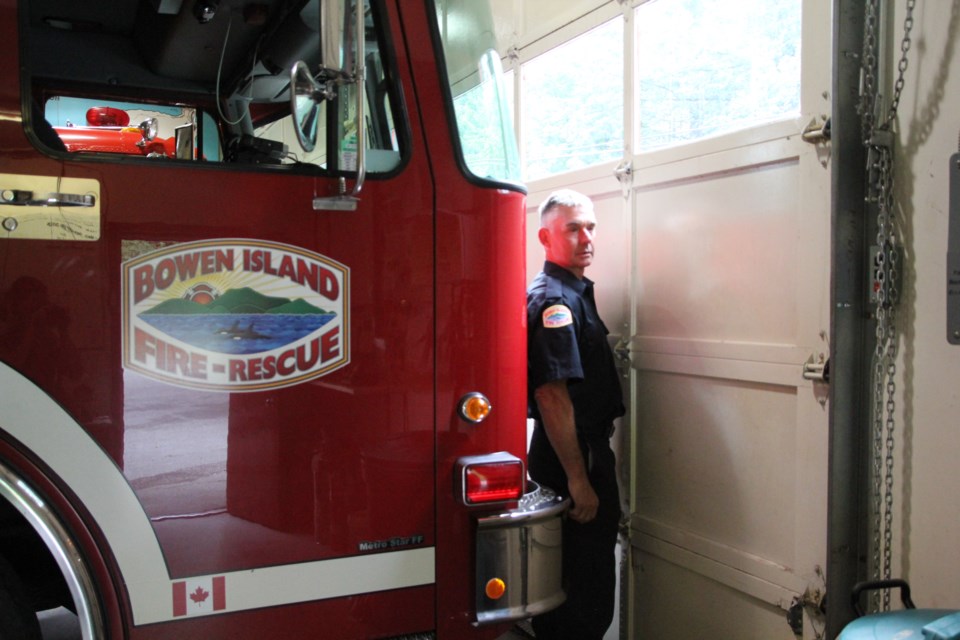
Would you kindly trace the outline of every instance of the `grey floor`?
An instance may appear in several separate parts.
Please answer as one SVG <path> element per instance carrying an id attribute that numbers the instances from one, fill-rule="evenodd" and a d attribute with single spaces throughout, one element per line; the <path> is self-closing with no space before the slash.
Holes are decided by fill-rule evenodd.
<path id="1" fill-rule="evenodd" d="M 522 622 L 516 626 L 516 627 L 496 640 L 530 640 L 535 638 L 528 622 Z"/>
<path id="2" fill-rule="evenodd" d="M 41 628 L 42 636 L 44 640 L 80 640 L 82 636 L 77 618 L 73 613 L 63 608 L 40 612 L 38 616 Z"/>
<path id="3" fill-rule="evenodd" d="M 77 618 L 69 610 L 62 609 L 41 612 L 38 616 L 40 622 L 43 640 L 81 640 L 81 634 Z M 502 636 L 497 640 L 530 640 L 533 636 L 529 629 L 529 625 L 523 623 L 520 628 L 515 628 Z"/>

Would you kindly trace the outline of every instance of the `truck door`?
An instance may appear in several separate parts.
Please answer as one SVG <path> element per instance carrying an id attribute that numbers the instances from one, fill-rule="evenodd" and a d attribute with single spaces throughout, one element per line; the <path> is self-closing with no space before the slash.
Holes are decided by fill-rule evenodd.
<path id="1" fill-rule="evenodd" d="M 395 6 L 375 1 L 365 4 L 364 88 L 367 178 L 354 209 L 313 205 L 354 186 L 356 161 L 355 90 L 345 88 L 319 112 L 317 148 L 310 154 L 297 145 L 289 115 L 289 68 L 299 58 L 319 66 L 319 2 L 250 4 L 242 8 L 214 2 L 174 11 L 173 3 L 19 3 L 22 63 L 5 65 L 7 88 L 21 85 L 12 72 L 22 65 L 27 140 L 4 116 L 3 141 L 0 176 L 10 194 L 66 193 L 54 206 L 9 207 L 0 253 L 4 291 L 49 303 L 64 341 L 44 389 L 89 433 L 121 472 L 142 511 L 128 514 L 120 501 L 96 516 L 125 581 L 132 625 L 142 627 L 190 616 L 311 602 L 294 617 L 224 617 L 214 635 L 225 637 L 265 624 L 262 635 L 291 637 L 308 627 L 321 637 L 377 637 L 434 628 L 434 310 L 433 189 L 423 149 L 414 103 L 401 87 L 411 87 Z M 59 474 L 107 474 L 80 457 Z M 146 516 L 151 527 L 130 546 L 129 525 Z M 4 93 L 3 113 L 20 112 L 20 98 Z M 17 35 L 10 32 L 4 59 L 18 60 Z M 13 28 L 15 8 L 4 2 L 5 24 Z M 96 205 L 66 207 L 75 196 Z M 351 56 L 349 40 L 335 56 Z M 349 607 L 336 599 L 357 595 Z"/>

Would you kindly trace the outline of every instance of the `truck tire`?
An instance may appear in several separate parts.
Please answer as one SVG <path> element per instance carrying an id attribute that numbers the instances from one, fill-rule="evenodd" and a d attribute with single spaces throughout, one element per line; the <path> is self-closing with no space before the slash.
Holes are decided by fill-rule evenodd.
<path id="1" fill-rule="evenodd" d="M 28 640 L 41 640 L 42 636 L 36 613 L 28 603 L 21 581 L 6 559 L 0 556 L 0 638 L 4 638 Z"/>

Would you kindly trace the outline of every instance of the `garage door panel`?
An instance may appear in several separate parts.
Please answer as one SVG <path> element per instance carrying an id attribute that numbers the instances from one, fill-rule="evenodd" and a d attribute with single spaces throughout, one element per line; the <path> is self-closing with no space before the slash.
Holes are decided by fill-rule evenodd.
<path id="1" fill-rule="evenodd" d="M 798 210 L 798 166 L 795 158 L 784 158 L 777 161 L 704 176 L 686 175 L 683 167 L 677 167 L 674 181 L 643 187 L 635 192 L 637 243 L 638 324 L 640 335 L 793 344 L 796 340 L 796 300 L 798 245 L 796 241 L 803 218 Z"/>
<path id="2" fill-rule="evenodd" d="M 642 398 L 662 398 L 663 402 L 643 402 L 638 409 L 638 468 L 636 491 L 639 517 L 708 537 L 720 545 L 746 550 L 781 565 L 793 565 L 795 547 L 792 497 L 796 492 L 795 430 L 796 388 L 646 371 L 637 377 Z"/>
<path id="3" fill-rule="evenodd" d="M 796 640 L 785 622 L 782 609 L 765 601 L 766 594 L 756 597 L 749 594 L 742 585 L 733 587 L 704 575 L 704 571 L 692 571 L 657 555 L 640 552 L 635 559 L 638 582 L 636 597 L 643 605 L 636 621 L 635 637 L 653 640 L 676 638 L 735 638 L 739 640 Z"/>
<path id="4" fill-rule="evenodd" d="M 795 600 L 822 585 L 826 499 L 825 481 L 827 419 L 825 385 L 803 379 L 804 364 L 827 350 L 823 337 L 828 334 L 829 178 L 824 156 L 797 135 L 814 116 L 806 112 L 799 119 L 768 123 L 689 144 L 634 156 L 630 203 L 633 242 L 631 290 L 630 388 L 634 470 L 631 519 L 633 637 L 657 638 L 795 639 L 785 615 Z M 821 53 L 805 51 L 804 95 L 830 72 Z M 813 640 L 822 624 L 816 612 L 806 611 L 802 638 Z M 824 19 L 825 13 L 807 12 L 804 19 Z"/>

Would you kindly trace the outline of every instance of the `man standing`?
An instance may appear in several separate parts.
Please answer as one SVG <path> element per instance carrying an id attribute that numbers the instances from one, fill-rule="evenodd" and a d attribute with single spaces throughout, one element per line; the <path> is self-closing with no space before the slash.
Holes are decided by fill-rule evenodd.
<path id="1" fill-rule="evenodd" d="M 539 239 L 545 250 L 546 263 L 527 291 L 529 412 L 536 422 L 528 456 L 530 475 L 534 480 L 571 498 L 573 505 L 563 525 L 563 571 L 567 601 L 557 609 L 533 619 L 533 628 L 539 640 L 600 640 L 611 623 L 614 611 L 616 571 L 615 548 L 621 511 L 613 453 L 609 444 L 614 419 L 624 414 L 622 395 L 613 355 L 606 338 L 608 332 L 598 314 L 593 295 L 593 282 L 583 276 L 593 259 L 596 219 L 591 200 L 575 191 L 563 190 L 551 194 L 540 206 Z"/>

